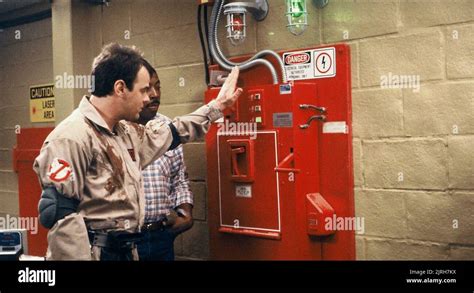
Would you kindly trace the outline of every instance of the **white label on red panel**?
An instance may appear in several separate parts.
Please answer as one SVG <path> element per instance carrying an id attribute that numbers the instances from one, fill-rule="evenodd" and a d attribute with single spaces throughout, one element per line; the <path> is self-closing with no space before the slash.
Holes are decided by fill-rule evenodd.
<path id="1" fill-rule="evenodd" d="M 340 133 L 347 134 L 348 132 L 348 128 L 345 121 L 339 121 L 335 122 L 328 122 L 324 123 L 323 128 L 323 133 Z"/>
<path id="2" fill-rule="evenodd" d="M 252 198 L 252 186 L 250 185 L 236 185 L 235 187 L 236 197 Z"/>
<path id="3" fill-rule="evenodd" d="M 328 78 L 336 76 L 336 64 L 335 47 L 330 47 L 328 48 L 324 48 L 300 51 L 290 52 L 283 54 L 283 60 L 288 81 L 295 80 L 301 80 L 319 78 Z"/>

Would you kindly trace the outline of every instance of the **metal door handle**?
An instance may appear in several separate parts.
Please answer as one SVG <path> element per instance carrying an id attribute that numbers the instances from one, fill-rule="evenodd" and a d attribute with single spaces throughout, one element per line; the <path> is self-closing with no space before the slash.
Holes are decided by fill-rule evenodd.
<path id="1" fill-rule="evenodd" d="M 309 118 L 309 119 L 306 123 L 299 126 L 301 129 L 305 129 L 309 127 L 311 122 L 315 120 L 324 122 L 325 120 L 326 122 L 326 115 L 314 115 Z"/>
<path id="2" fill-rule="evenodd" d="M 231 153 L 232 151 L 231 158 L 233 173 L 235 175 L 241 175 L 238 166 L 237 159 L 237 155 L 240 154 L 245 153 L 245 147 L 240 147 L 236 148 L 232 148 Z"/>
<path id="3" fill-rule="evenodd" d="M 314 105 L 308 104 L 300 104 L 299 107 L 301 109 L 312 109 L 317 111 L 322 114 L 325 114 L 327 111 L 325 107 L 319 107 Z"/>
<path id="4" fill-rule="evenodd" d="M 278 165 L 278 166 L 274 168 L 274 171 L 277 172 L 290 172 L 299 173 L 300 171 L 300 169 L 298 169 L 285 166 L 288 165 L 293 162 L 294 162 L 294 155 L 295 154 L 291 153 L 285 157 Z"/>

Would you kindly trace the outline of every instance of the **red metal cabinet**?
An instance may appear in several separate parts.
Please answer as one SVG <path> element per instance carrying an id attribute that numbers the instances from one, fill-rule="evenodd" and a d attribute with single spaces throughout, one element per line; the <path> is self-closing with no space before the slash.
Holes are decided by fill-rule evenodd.
<path id="1" fill-rule="evenodd" d="M 349 46 L 341 44 L 333 46 L 336 58 L 334 74 L 331 78 L 318 78 L 294 81 L 290 85 L 272 85 L 267 69 L 260 66 L 240 73 L 239 85 L 244 91 L 233 109 L 225 112 L 225 118 L 212 126 L 206 138 L 206 147 L 208 166 L 208 206 L 210 237 L 210 255 L 212 259 L 355 259 L 354 231 L 345 230 L 341 231 L 328 230 L 324 224 L 325 219 L 340 217 L 354 217 L 352 155 L 350 57 Z M 326 108 L 325 121 L 314 120 L 308 123 L 313 115 L 323 114 L 305 104 Z M 206 102 L 217 96 L 219 88 L 210 88 L 206 93 Z M 345 131 L 330 131 L 331 128 L 345 126 Z M 233 61 L 241 61 L 248 57 L 239 57 Z M 211 66 L 211 70 L 218 70 L 218 66 Z M 292 51 L 284 51 L 281 55 Z"/>
<path id="2" fill-rule="evenodd" d="M 13 151 L 13 156 L 14 170 L 18 175 L 19 207 L 20 217 L 38 217 L 38 212 L 37 208 L 41 193 L 41 188 L 36 173 L 32 170 L 34 159 L 38 156 L 42 145 L 47 136 L 54 128 L 31 128 L 23 129 L 17 136 L 17 144 Z M 33 234 L 28 231 L 28 255 L 45 256 L 47 247 L 47 230 L 40 225 L 38 220 L 38 234 Z"/>

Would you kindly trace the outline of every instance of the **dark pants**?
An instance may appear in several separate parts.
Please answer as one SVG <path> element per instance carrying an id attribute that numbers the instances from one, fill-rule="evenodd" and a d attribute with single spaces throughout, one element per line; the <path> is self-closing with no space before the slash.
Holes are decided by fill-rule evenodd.
<path id="1" fill-rule="evenodd" d="M 168 229 L 159 229 L 151 231 L 146 231 L 142 232 L 144 237 L 142 241 L 137 245 L 139 260 L 148 261 L 174 261 L 175 258 L 174 253 L 174 242 L 176 235 Z"/>
<path id="2" fill-rule="evenodd" d="M 106 247 L 102 247 L 101 249 L 100 256 L 100 260 L 103 261 L 132 261 L 133 257 L 132 250 L 121 251 L 117 251 L 111 250 L 112 249 Z"/>

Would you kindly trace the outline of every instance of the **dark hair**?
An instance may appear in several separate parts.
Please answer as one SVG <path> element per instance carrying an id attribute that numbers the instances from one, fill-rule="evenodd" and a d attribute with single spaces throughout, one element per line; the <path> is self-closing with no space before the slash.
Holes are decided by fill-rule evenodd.
<path id="1" fill-rule="evenodd" d="M 94 59 L 92 67 L 92 75 L 95 80 L 95 88 L 92 94 L 98 97 L 103 97 L 113 92 L 114 83 L 118 80 L 123 80 L 128 90 L 132 91 L 137 74 L 141 67 L 144 66 L 144 60 L 140 51 L 134 47 L 128 47 L 116 43 L 112 43 L 103 47 L 101 53 Z"/>
<path id="2" fill-rule="evenodd" d="M 150 76 L 150 78 L 154 76 L 155 74 L 157 77 L 157 73 L 156 71 L 150 63 L 145 59 L 142 60 L 144 60 L 143 65 L 147 70 Z"/>

